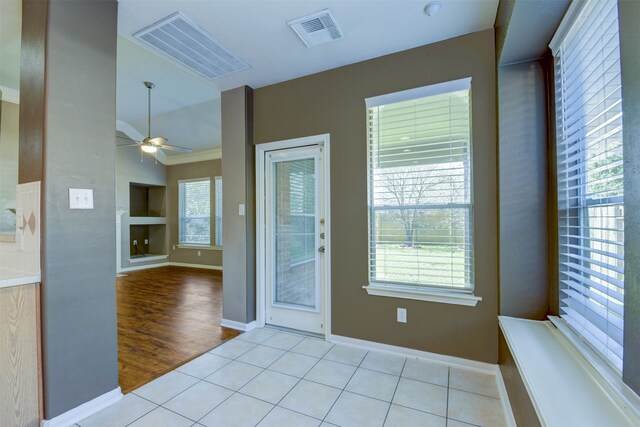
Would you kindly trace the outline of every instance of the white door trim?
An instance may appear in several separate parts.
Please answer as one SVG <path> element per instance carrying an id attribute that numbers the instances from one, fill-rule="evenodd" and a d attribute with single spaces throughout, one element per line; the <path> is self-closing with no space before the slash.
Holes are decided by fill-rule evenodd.
<path id="1" fill-rule="evenodd" d="M 323 161 L 324 193 L 320 196 L 324 199 L 325 213 L 325 264 L 324 285 L 325 317 L 324 321 L 325 329 L 325 339 L 328 340 L 331 335 L 331 243 L 330 186 L 330 134 L 318 135 L 260 144 L 256 145 L 256 275 L 256 315 L 257 327 L 265 327 L 266 319 L 266 278 L 265 251 L 266 239 L 265 190 L 264 186 L 265 178 L 265 168 L 266 152 L 275 150 L 301 147 L 319 144 L 323 147 L 324 153 Z"/>

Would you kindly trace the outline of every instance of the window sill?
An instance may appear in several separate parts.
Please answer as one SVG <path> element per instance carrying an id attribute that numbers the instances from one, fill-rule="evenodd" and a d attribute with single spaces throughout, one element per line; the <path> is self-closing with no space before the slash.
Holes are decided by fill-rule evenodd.
<path id="1" fill-rule="evenodd" d="M 638 406 L 632 401 L 633 391 L 624 393 L 614 387 L 577 349 L 559 328 L 554 327 L 550 321 L 537 321 L 498 316 L 499 324 L 516 366 L 542 426 L 586 425 L 601 426 L 607 425 L 624 426 L 638 425 L 637 410 Z M 560 319 L 554 319 L 554 324 Z"/>
<path id="2" fill-rule="evenodd" d="M 179 244 L 178 243 L 177 248 L 182 249 L 186 249 L 205 250 L 222 250 L 221 246 L 202 245 L 188 244 Z"/>
<path id="3" fill-rule="evenodd" d="M 631 409 L 637 420 L 640 420 L 640 396 L 634 392 L 624 383 L 621 373 L 599 354 L 588 344 L 584 342 L 564 319 L 556 316 L 547 316 L 550 322 L 555 326 L 557 331 L 563 336 L 588 363 L 587 367 L 595 369 L 597 375 L 593 376 L 599 380 L 604 387 L 608 387 L 618 398 L 622 400 L 622 405 Z"/>
<path id="4" fill-rule="evenodd" d="M 369 295 L 426 301 L 475 307 L 482 298 L 471 294 L 455 292 L 420 289 L 411 288 L 398 285 L 383 285 L 375 283 L 371 283 L 367 286 L 363 286 Z"/>

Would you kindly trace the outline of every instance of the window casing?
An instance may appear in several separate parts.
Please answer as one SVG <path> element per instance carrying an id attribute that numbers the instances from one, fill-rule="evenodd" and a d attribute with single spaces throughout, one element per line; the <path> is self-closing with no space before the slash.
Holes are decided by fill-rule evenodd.
<path id="1" fill-rule="evenodd" d="M 554 37 L 551 46 L 555 57 L 557 166 L 560 315 L 582 339 L 598 351 L 608 362 L 621 371 L 623 352 L 624 273 L 624 210 L 621 91 L 619 32 L 616 0 L 589 0 L 574 8 L 570 23 L 561 25 L 565 32 Z"/>
<path id="2" fill-rule="evenodd" d="M 472 293 L 474 287 L 473 276 L 473 234 L 472 163 L 470 129 L 470 79 L 455 81 L 383 96 L 367 100 L 369 157 L 369 287 L 423 291 Z"/>
<path id="3" fill-rule="evenodd" d="M 178 182 L 179 192 L 179 243 L 183 245 L 201 245 L 206 246 L 210 245 L 211 241 L 211 179 L 208 177 L 199 179 L 181 180 Z"/>

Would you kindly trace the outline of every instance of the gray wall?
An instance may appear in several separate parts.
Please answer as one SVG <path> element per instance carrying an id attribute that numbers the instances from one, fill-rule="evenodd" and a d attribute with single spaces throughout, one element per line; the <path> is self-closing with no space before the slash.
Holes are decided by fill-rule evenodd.
<path id="1" fill-rule="evenodd" d="M 45 154 L 43 189 L 43 271 L 42 306 L 45 418 L 49 419 L 118 387 L 115 279 L 115 154 L 114 150 L 117 1 L 94 1 L 50 0 L 48 4 L 48 20 L 46 52 L 47 73 L 46 78 L 47 97 L 45 107 Z M 94 192 L 94 210 L 69 210 L 68 188 L 91 188 Z"/>
<path id="2" fill-rule="evenodd" d="M 214 177 L 222 175 L 222 160 L 213 160 L 177 165 L 172 165 L 167 167 L 167 211 L 170 261 L 174 262 L 205 265 L 222 267 L 222 250 L 200 250 L 201 256 L 197 256 L 198 249 L 178 248 L 179 237 L 178 232 L 178 215 L 179 203 L 178 180 L 207 177 L 211 177 L 211 207 L 212 211 L 211 226 L 211 245 L 214 245 L 214 223 L 215 189 Z"/>
<path id="3" fill-rule="evenodd" d="M 547 219 L 548 175 L 547 106 L 544 61 L 535 60 L 498 68 L 499 116 L 500 260 L 500 315 L 540 320 L 545 319 L 549 311 L 549 239 Z"/>
<path id="4" fill-rule="evenodd" d="M 223 163 L 222 167 L 224 203 L 223 208 L 223 235 L 225 236 L 223 262 L 224 275 L 223 280 L 223 319 L 244 323 L 248 323 L 255 320 L 255 215 L 254 151 L 251 124 L 252 122 L 253 90 L 245 86 L 222 93 L 222 151 Z M 246 216 L 238 215 L 238 204 L 246 204 Z"/>
<path id="5" fill-rule="evenodd" d="M 640 73 L 640 28 L 640 1 L 618 0 L 619 8 L 622 76 L 624 167 L 625 229 L 625 296 L 624 319 L 624 362 L 623 379 L 636 393 L 640 394 L 640 326 L 640 84 L 638 80 Z"/>
<path id="6" fill-rule="evenodd" d="M 496 74 L 493 29 L 472 34 L 262 88 L 255 90 L 254 115 L 254 136 L 256 144 L 312 135 L 329 133 L 331 138 L 331 191 L 332 245 L 331 252 L 332 334 L 345 336 L 493 363 L 498 361 L 498 335 L 497 326 L 498 300 L 496 102 Z M 475 214 L 475 262 L 476 294 L 484 298 L 476 307 L 470 307 L 374 296 L 369 296 L 362 286 L 368 283 L 367 184 L 367 150 L 365 98 L 470 76 L 472 80 L 472 125 Z M 408 308 L 408 324 L 396 323 L 396 307 Z M 224 171 L 237 166 L 223 153 Z M 225 311 L 227 302 L 227 266 L 225 262 Z M 225 101 L 223 93 L 223 133 L 225 128 Z M 225 261 L 230 254 L 225 246 Z"/>
<path id="7" fill-rule="evenodd" d="M 121 221 L 121 248 L 122 254 L 121 267 L 124 268 L 135 266 L 151 265 L 166 262 L 166 260 L 153 261 L 144 261 L 133 263 L 129 263 L 130 253 L 130 236 L 129 195 L 131 182 L 145 184 L 167 186 L 167 167 L 161 163 L 156 161 L 152 156 L 145 154 L 141 163 L 140 150 L 136 147 L 121 147 L 116 149 L 116 206 L 118 210 L 122 209 L 126 211 L 122 216 Z M 166 249 L 166 236 L 164 246 Z"/>

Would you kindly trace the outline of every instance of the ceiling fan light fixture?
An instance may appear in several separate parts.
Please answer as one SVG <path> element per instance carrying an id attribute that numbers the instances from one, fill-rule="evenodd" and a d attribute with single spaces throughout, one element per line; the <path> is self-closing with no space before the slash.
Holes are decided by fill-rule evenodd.
<path id="1" fill-rule="evenodd" d="M 155 146 L 151 145 L 141 145 L 141 150 L 145 152 L 146 153 L 152 154 L 157 152 L 158 150 L 159 149 Z"/>
<path id="2" fill-rule="evenodd" d="M 432 1 L 427 4 L 424 8 L 424 13 L 428 16 L 433 16 L 437 15 L 440 11 L 442 7 L 442 2 L 437 0 L 436 1 Z"/>

